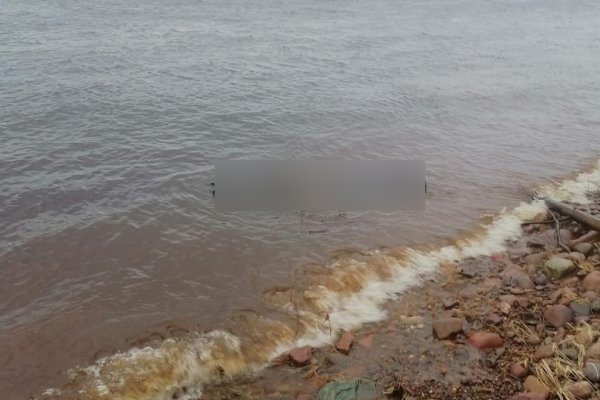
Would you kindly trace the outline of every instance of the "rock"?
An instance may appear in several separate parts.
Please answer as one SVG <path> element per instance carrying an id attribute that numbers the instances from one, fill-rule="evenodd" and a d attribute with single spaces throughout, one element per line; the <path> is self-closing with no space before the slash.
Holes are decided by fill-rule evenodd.
<path id="1" fill-rule="evenodd" d="M 596 383 L 600 382 L 600 362 L 587 362 L 584 369 L 584 373 L 587 379 L 592 382 Z"/>
<path id="2" fill-rule="evenodd" d="M 548 278 L 544 273 L 540 272 L 535 276 L 533 280 L 536 286 L 545 286 L 548 282 Z"/>
<path id="3" fill-rule="evenodd" d="M 559 257 L 576 261 L 580 262 L 585 260 L 586 258 L 584 255 L 578 252 L 573 252 L 569 253 L 562 253 L 558 255 Z"/>
<path id="4" fill-rule="evenodd" d="M 520 363 L 513 363 L 509 368 L 509 374 L 515 377 L 520 378 L 524 378 L 527 374 L 527 369 L 523 367 Z"/>
<path id="5" fill-rule="evenodd" d="M 571 347 L 566 347 L 568 348 L 563 348 L 561 351 L 563 355 L 570 359 L 570 360 L 577 361 L 579 356 L 579 351 L 577 348 Z"/>
<path id="6" fill-rule="evenodd" d="M 365 379 L 351 379 L 347 380 L 337 381 L 330 382 L 319 390 L 317 400 L 372 400 L 376 398 L 377 391 L 373 382 Z"/>
<path id="7" fill-rule="evenodd" d="M 520 393 L 512 396 L 508 399 L 511 400 L 546 400 L 547 396 L 548 395 L 543 393 L 523 392 L 525 393 Z"/>
<path id="8" fill-rule="evenodd" d="M 499 316 L 498 314 L 492 313 L 487 316 L 486 321 L 488 323 L 496 325 L 500 324 L 503 320 L 503 317 Z"/>
<path id="9" fill-rule="evenodd" d="M 558 256 L 554 256 L 545 262 L 544 266 L 547 274 L 551 277 L 556 279 L 564 277 L 571 273 L 575 269 L 575 265 L 571 260 Z"/>
<path id="10" fill-rule="evenodd" d="M 590 313 L 590 305 L 585 303 L 579 302 L 575 302 L 575 301 L 570 303 L 569 308 L 573 311 L 575 315 L 580 316 L 588 316 Z"/>
<path id="11" fill-rule="evenodd" d="M 580 382 L 566 384 L 564 390 L 570 393 L 577 398 L 586 399 L 591 395 L 593 390 L 592 386 L 589 382 L 585 381 L 578 381 Z"/>
<path id="12" fill-rule="evenodd" d="M 582 243 L 578 243 L 574 246 L 573 247 L 574 250 L 584 255 L 585 256 L 589 255 L 593 249 L 593 245 L 590 243 L 584 242 Z"/>
<path id="13" fill-rule="evenodd" d="M 545 358 L 548 358 L 553 356 L 554 352 L 554 346 L 551 344 L 541 344 L 536 350 L 533 356 L 533 357 L 535 361 L 539 361 Z"/>
<path id="14" fill-rule="evenodd" d="M 360 346 L 367 349 L 372 347 L 374 339 L 374 334 L 372 333 L 357 341 Z"/>
<path id="15" fill-rule="evenodd" d="M 532 375 L 529 375 L 525 380 L 523 384 L 523 388 L 526 392 L 530 392 L 542 394 L 546 397 L 548 396 L 549 392 L 547 388 L 539 381 L 539 379 Z"/>
<path id="16" fill-rule="evenodd" d="M 452 298 L 450 299 L 445 299 L 443 303 L 444 308 L 446 309 L 450 309 L 455 307 L 459 305 L 459 304 L 458 300 Z"/>
<path id="17" fill-rule="evenodd" d="M 305 347 L 295 348 L 289 352 L 289 357 L 293 365 L 298 366 L 303 366 L 309 364 L 312 359 L 312 348 L 309 346 L 303 346 Z"/>
<path id="18" fill-rule="evenodd" d="M 531 254 L 525 257 L 524 260 L 526 264 L 530 264 L 535 266 L 539 266 L 543 265 L 543 262 L 548 258 L 549 254 L 548 252 L 539 252 L 541 253 L 537 253 Z"/>
<path id="19" fill-rule="evenodd" d="M 351 348 L 354 340 L 354 336 L 351 331 L 347 331 L 342 334 L 342 335 L 338 341 L 335 346 L 338 351 L 344 354 L 349 354 Z"/>
<path id="20" fill-rule="evenodd" d="M 504 302 L 500 302 L 497 306 L 498 310 L 502 312 L 503 314 L 507 315 L 510 313 L 511 305 L 508 303 Z"/>
<path id="21" fill-rule="evenodd" d="M 329 379 L 329 375 L 327 374 L 321 374 L 315 376 L 311 378 L 309 382 L 311 387 L 314 391 L 316 391 L 323 387 L 324 385 L 328 383 Z"/>
<path id="22" fill-rule="evenodd" d="M 593 271 L 588 274 L 583 280 L 582 285 L 583 289 L 587 291 L 596 291 L 596 292 L 600 291 L 600 271 Z"/>
<path id="23" fill-rule="evenodd" d="M 599 238 L 599 236 L 600 236 L 598 232 L 593 230 L 576 239 L 569 241 L 568 245 L 572 248 L 574 248 L 577 244 L 582 243 L 591 242 Z"/>
<path id="24" fill-rule="evenodd" d="M 590 346 L 586 349 L 585 358 L 587 360 L 589 360 L 600 361 L 600 342 L 596 342 Z"/>
<path id="25" fill-rule="evenodd" d="M 567 307 L 563 305 L 553 305 L 547 307 L 544 313 L 544 317 L 546 321 L 553 325 L 554 327 L 559 328 L 563 326 L 567 323 L 572 321 L 573 317 L 572 311 Z"/>
<path id="26" fill-rule="evenodd" d="M 468 339 L 469 344 L 478 349 L 497 348 L 503 346 L 504 343 L 501 337 L 495 333 L 490 332 L 480 331 L 472 334 Z"/>
<path id="27" fill-rule="evenodd" d="M 510 285 L 516 286 L 525 289 L 534 289 L 535 285 L 528 275 L 518 266 L 514 264 L 509 264 L 500 274 L 505 284 Z"/>
<path id="28" fill-rule="evenodd" d="M 455 335 L 463 330 L 464 320 L 460 318 L 448 317 L 443 317 L 434 321 L 432 325 L 433 331 L 434 336 L 439 339 L 446 339 L 451 337 Z"/>
<path id="29" fill-rule="evenodd" d="M 588 291 L 583 294 L 583 297 L 591 303 L 595 301 L 596 300 L 600 300 L 600 296 L 596 292 L 592 291 Z"/>
<path id="30" fill-rule="evenodd" d="M 595 300 L 591 302 L 590 308 L 592 313 L 595 314 L 599 314 L 600 312 L 600 300 Z"/>

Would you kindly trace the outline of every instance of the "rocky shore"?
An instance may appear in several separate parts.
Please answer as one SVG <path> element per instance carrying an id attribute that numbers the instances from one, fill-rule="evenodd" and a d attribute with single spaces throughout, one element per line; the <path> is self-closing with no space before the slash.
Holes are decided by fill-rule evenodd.
<path id="1" fill-rule="evenodd" d="M 600 399 L 600 234 L 571 219 L 546 213 L 522 225 L 523 238 L 509 245 L 507 251 L 457 264 L 448 263 L 442 266 L 437 276 L 404 294 L 401 300 L 387 303 L 388 317 L 385 321 L 363 326 L 360 330 L 342 333 L 335 344 L 327 348 L 298 348 L 282 355 L 259 377 L 249 377 L 246 381 L 207 390 L 204 398 L 235 399 L 356 400 L 379 399 L 483 399 L 535 400 L 552 399 Z M 600 201 L 591 205 L 575 206 L 592 215 L 600 214 Z"/>

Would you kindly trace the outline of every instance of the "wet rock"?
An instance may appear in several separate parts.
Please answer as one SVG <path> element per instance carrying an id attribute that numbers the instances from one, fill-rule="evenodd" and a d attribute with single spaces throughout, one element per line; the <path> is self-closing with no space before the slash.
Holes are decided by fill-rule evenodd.
<path id="1" fill-rule="evenodd" d="M 545 386 L 540 382 L 538 378 L 530 374 L 525 380 L 523 384 L 523 389 L 527 392 L 531 392 L 535 393 L 542 394 L 546 397 L 547 397 L 549 393 Z"/>
<path id="2" fill-rule="evenodd" d="M 372 347 L 374 339 L 374 334 L 370 334 L 356 342 L 362 347 L 367 349 Z"/>
<path id="3" fill-rule="evenodd" d="M 600 271 L 593 271 L 588 274 L 584 279 L 582 283 L 582 286 L 584 290 L 589 291 L 596 291 L 596 292 L 600 291 Z"/>
<path id="4" fill-rule="evenodd" d="M 600 382 L 600 362 L 587 362 L 584 369 L 584 373 L 587 379 L 592 382 L 596 383 Z"/>
<path id="5" fill-rule="evenodd" d="M 591 395 L 593 390 L 592 386 L 589 382 L 585 381 L 578 381 L 580 382 L 566 384 L 564 390 L 570 393 L 577 398 L 586 399 Z"/>
<path id="6" fill-rule="evenodd" d="M 569 306 L 569 308 L 573 311 L 575 315 L 580 316 L 588 316 L 590 313 L 590 305 L 585 303 L 579 302 L 571 302 Z"/>
<path id="7" fill-rule="evenodd" d="M 551 277 L 556 279 L 565 277 L 572 272 L 575 268 L 573 261 L 562 257 L 554 256 L 547 260 L 544 265 L 546 273 Z"/>
<path id="8" fill-rule="evenodd" d="M 354 339 L 354 335 L 349 331 L 345 331 L 342 335 L 338 341 L 335 346 L 338 351 L 344 354 L 349 354 L 350 350 L 352 347 Z"/>
<path id="9" fill-rule="evenodd" d="M 533 356 L 533 357 L 535 361 L 539 361 L 545 358 L 553 357 L 554 353 L 554 346 L 551 344 L 541 344 L 536 350 Z"/>
<path id="10" fill-rule="evenodd" d="M 596 342 L 586 349 L 585 357 L 587 361 L 588 360 L 600 361 L 600 342 Z"/>
<path id="11" fill-rule="evenodd" d="M 573 317 L 572 311 L 567 307 L 563 305 L 555 305 L 547 307 L 544 313 L 544 317 L 546 321 L 553 325 L 554 327 L 559 328 L 563 326 L 567 323 L 572 321 Z"/>
<path id="12" fill-rule="evenodd" d="M 481 349 L 496 348 L 503 346 L 504 343 L 501 337 L 495 333 L 490 332 L 480 331 L 481 332 L 476 332 L 469 336 L 468 342 L 474 347 L 481 350 Z"/>
<path id="13" fill-rule="evenodd" d="M 433 333 L 436 338 L 441 339 L 446 339 L 451 337 L 455 335 L 463 330 L 464 320 L 460 318 L 450 317 L 441 317 L 434 321 L 432 325 Z"/>
<path id="14" fill-rule="evenodd" d="M 534 289 L 535 285 L 528 275 L 518 266 L 514 264 L 510 264 L 500 274 L 505 284 L 514 286 L 525 289 Z"/>
<path id="15" fill-rule="evenodd" d="M 303 346 L 305 347 L 295 348 L 289 352 L 289 357 L 293 365 L 298 366 L 302 366 L 306 365 L 310 363 L 312 359 L 312 348 L 309 346 Z"/>
<path id="16" fill-rule="evenodd" d="M 513 363 L 509 368 L 509 374 L 515 377 L 519 378 L 523 378 L 528 375 L 527 374 L 527 369 L 523 367 L 520 363 Z"/>
<path id="17" fill-rule="evenodd" d="M 589 255 L 592 251 L 594 246 L 590 243 L 585 242 L 583 243 L 578 243 L 573 247 L 575 251 L 579 252 L 585 256 Z"/>
<path id="18" fill-rule="evenodd" d="M 600 312 L 600 300 L 595 300 L 591 302 L 590 308 L 592 313 L 595 314 L 599 314 Z"/>

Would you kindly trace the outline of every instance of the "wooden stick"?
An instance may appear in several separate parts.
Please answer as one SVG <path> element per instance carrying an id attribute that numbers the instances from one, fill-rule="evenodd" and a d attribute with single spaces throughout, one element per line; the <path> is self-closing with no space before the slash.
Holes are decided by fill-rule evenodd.
<path id="1" fill-rule="evenodd" d="M 549 208 L 562 214 L 570 217 L 594 229 L 595 230 L 600 231 L 600 219 L 586 213 L 577 210 L 561 202 L 555 201 L 547 198 L 543 198 Z"/>

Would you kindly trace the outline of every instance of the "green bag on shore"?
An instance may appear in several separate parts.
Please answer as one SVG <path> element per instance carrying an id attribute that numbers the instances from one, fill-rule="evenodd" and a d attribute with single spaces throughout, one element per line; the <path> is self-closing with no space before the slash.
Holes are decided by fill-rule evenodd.
<path id="1" fill-rule="evenodd" d="M 331 382 L 324 386 L 318 393 L 317 400 L 374 400 L 376 393 L 376 388 L 372 381 L 361 379 L 351 379 L 349 380 L 337 381 Z"/>

